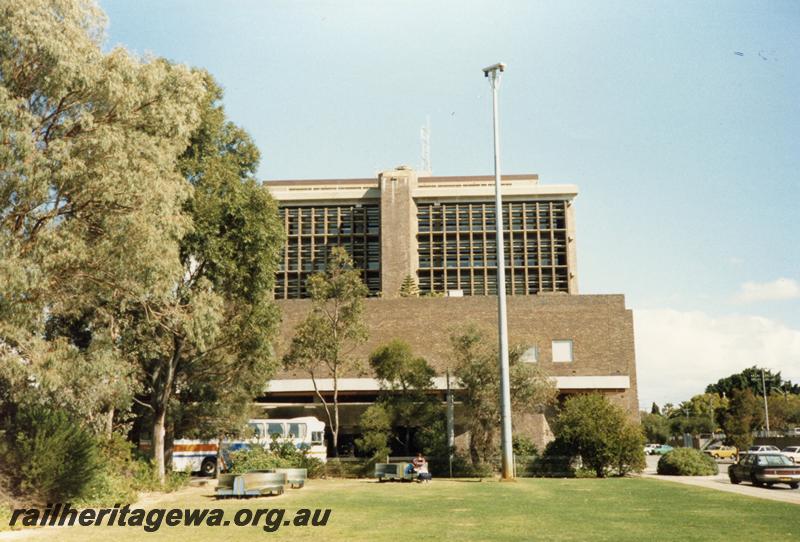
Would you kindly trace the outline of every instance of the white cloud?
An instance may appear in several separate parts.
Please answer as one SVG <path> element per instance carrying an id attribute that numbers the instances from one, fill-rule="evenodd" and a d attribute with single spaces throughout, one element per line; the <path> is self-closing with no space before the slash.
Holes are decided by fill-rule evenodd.
<path id="1" fill-rule="evenodd" d="M 634 310 L 639 404 L 648 410 L 653 400 L 660 405 L 666 402 L 679 402 L 704 391 L 707 385 L 729 375 L 755 365 L 781 372 L 784 379 L 800 382 L 800 330 L 790 328 L 779 322 L 761 317 L 745 315 L 731 315 L 715 318 L 701 312 L 686 312 L 667 310 Z"/>
<path id="2" fill-rule="evenodd" d="M 740 290 L 735 299 L 741 302 L 749 302 L 773 300 L 782 300 L 800 298 L 800 285 L 795 280 L 786 278 L 779 278 L 771 282 L 762 283 L 750 282 L 746 282 L 741 285 Z"/>

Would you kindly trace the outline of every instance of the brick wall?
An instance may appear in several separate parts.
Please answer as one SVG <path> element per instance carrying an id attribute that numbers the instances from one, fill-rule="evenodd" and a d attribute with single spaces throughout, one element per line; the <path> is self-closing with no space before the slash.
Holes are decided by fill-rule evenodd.
<path id="1" fill-rule="evenodd" d="M 601 376 L 622 375 L 630 377 L 631 388 L 625 390 L 606 390 L 607 395 L 635 416 L 638 412 L 632 312 L 625 308 L 624 295 L 576 295 L 555 294 L 547 295 L 508 297 L 509 343 L 538 347 L 540 364 L 553 376 Z M 496 343 L 497 301 L 494 296 L 473 296 L 460 298 L 425 298 L 367 299 L 365 316 L 369 329 L 369 340 L 354 353 L 364 361 L 375 348 L 393 339 L 401 339 L 409 342 L 415 353 L 424 356 L 440 375 L 451 365 L 449 335 L 469 324 L 475 324 L 487 331 Z M 308 314 L 311 304 L 309 300 L 278 300 L 283 316 L 280 335 L 275 351 L 279 357 L 285 353 L 296 325 Z M 573 363 L 552 363 L 551 340 L 573 339 Z M 307 378 L 306 373 L 283 371 L 274 378 Z M 373 375 L 360 373 L 341 376 L 368 377 Z"/>

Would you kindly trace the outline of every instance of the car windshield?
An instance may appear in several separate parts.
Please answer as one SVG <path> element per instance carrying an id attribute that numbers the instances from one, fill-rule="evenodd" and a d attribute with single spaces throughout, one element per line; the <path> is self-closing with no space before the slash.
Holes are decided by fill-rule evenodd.
<path id="1" fill-rule="evenodd" d="M 757 458 L 757 464 L 763 466 L 789 466 L 794 465 L 789 459 L 782 455 L 762 455 Z"/>

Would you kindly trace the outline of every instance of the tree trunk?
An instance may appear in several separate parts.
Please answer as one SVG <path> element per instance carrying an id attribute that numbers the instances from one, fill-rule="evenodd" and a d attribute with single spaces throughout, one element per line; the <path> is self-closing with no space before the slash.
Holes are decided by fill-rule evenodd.
<path id="1" fill-rule="evenodd" d="M 105 427 L 104 431 L 107 437 L 111 438 L 113 431 L 113 419 L 115 410 L 112 406 L 106 414 Z"/>
<path id="2" fill-rule="evenodd" d="M 469 444 L 469 448 L 470 456 L 473 466 L 477 467 L 480 463 L 480 457 L 478 451 L 476 431 L 474 427 L 470 432 Z"/>
<path id="3" fill-rule="evenodd" d="M 182 354 L 183 338 L 174 334 L 173 339 L 174 348 L 171 358 L 165 361 L 161 371 L 156 371 L 153 384 L 153 391 L 151 399 L 151 405 L 153 409 L 153 451 L 160 483 L 164 485 L 166 472 L 165 459 L 165 440 L 166 430 L 165 423 L 167 410 L 174 382 L 176 368 Z"/>
<path id="4" fill-rule="evenodd" d="M 333 453 L 334 457 L 338 457 L 338 440 L 340 424 L 339 413 L 338 390 L 338 375 L 335 370 L 333 373 L 333 398 L 334 420 L 334 427 L 332 427 L 333 445 Z"/>
<path id="5" fill-rule="evenodd" d="M 152 440 L 154 457 L 155 461 L 159 480 L 163 485 L 165 478 L 165 422 L 166 408 L 159 408 L 154 412 L 153 431 Z"/>

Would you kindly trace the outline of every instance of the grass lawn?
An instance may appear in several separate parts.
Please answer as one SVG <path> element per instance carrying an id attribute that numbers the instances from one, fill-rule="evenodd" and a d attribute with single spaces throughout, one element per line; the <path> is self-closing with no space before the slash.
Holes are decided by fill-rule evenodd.
<path id="1" fill-rule="evenodd" d="M 263 520 L 258 527 L 162 527 L 157 533 L 146 533 L 139 527 L 86 527 L 29 529 L 24 539 L 65 542 L 95 540 L 122 542 L 137 540 L 163 540 L 186 542 L 200 540 L 290 540 L 359 541 L 438 540 L 459 542 L 493 540 L 545 540 L 549 541 L 620 540 L 800 540 L 800 509 L 797 505 L 763 500 L 654 480 L 630 478 L 626 479 L 524 479 L 514 483 L 436 480 L 429 484 L 376 483 L 370 480 L 311 480 L 305 489 L 288 491 L 284 496 L 242 500 L 213 500 L 211 487 L 192 488 L 147 504 L 144 508 L 165 507 L 223 508 L 229 521 L 240 508 L 285 508 L 289 520 L 299 508 L 331 508 L 328 526 L 308 527 L 285 526 L 272 533 L 262 530 Z"/>

